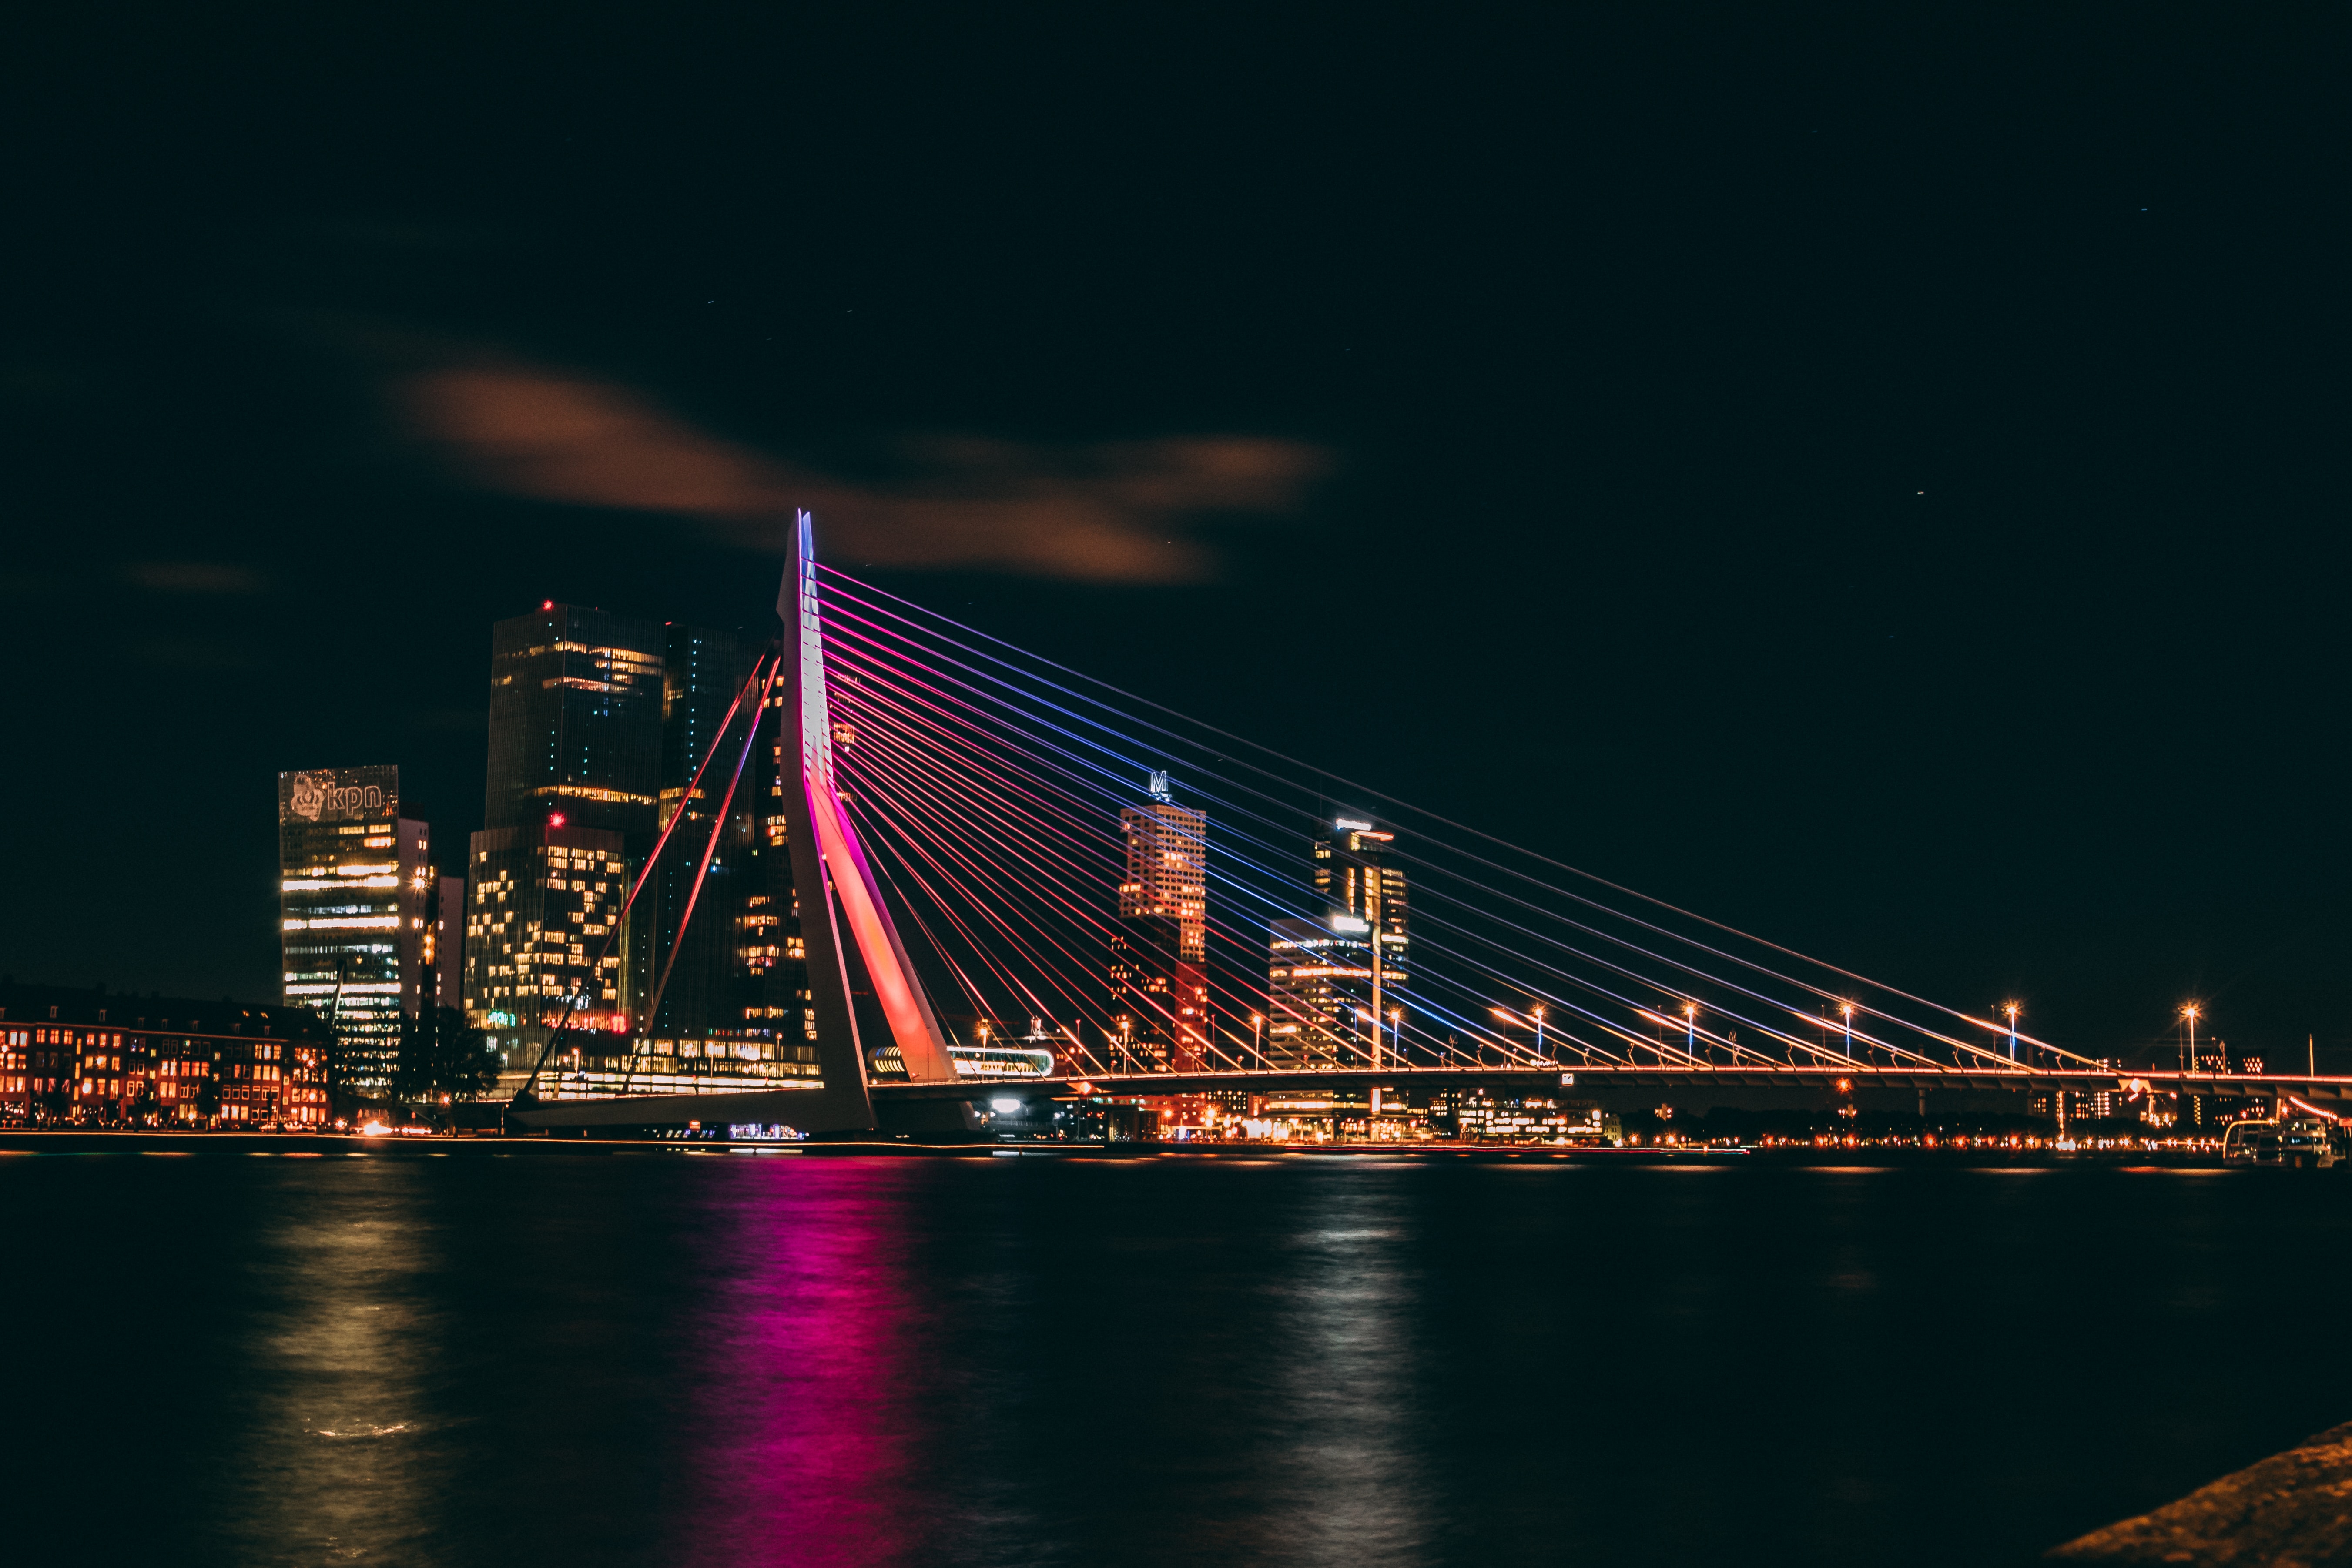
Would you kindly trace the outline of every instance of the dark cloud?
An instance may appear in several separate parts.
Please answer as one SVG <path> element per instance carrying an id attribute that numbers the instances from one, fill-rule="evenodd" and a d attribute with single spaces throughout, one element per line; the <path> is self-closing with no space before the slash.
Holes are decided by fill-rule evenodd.
<path id="1" fill-rule="evenodd" d="M 803 506 L 822 516 L 835 558 L 892 567 L 979 567 L 1082 580 L 1151 583 L 1199 580 L 1212 574 L 1213 555 L 1183 525 L 1205 514 L 1289 512 L 1330 463 L 1324 449 L 1295 441 L 1240 436 L 1190 436 L 1121 442 L 1053 444 L 936 435 L 900 442 L 896 478 L 862 482 L 771 456 L 702 431 L 625 385 L 526 366 L 478 364 L 411 373 L 397 384 L 403 408 L 415 431 L 449 450 L 475 481 L 513 494 L 577 504 L 670 513 L 696 519 L 724 542 L 751 548 L 780 548 L 782 521 Z"/>
<path id="2" fill-rule="evenodd" d="M 266 585 L 259 574 L 249 568 L 230 563 L 198 562 L 142 562 L 130 563 L 125 573 L 136 585 L 159 593 L 200 595 L 248 595 L 263 592 Z"/>
<path id="3" fill-rule="evenodd" d="M 255 652 L 219 637 L 165 635 L 137 639 L 123 647 L 129 661 L 136 665 L 183 671 L 228 672 L 257 670 L 268 668 L 268 661 Z"/>

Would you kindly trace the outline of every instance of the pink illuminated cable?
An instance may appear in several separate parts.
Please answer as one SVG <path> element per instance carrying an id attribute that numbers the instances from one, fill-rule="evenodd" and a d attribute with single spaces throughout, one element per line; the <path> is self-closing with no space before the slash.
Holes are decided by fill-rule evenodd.
<path id="1" fill-rule="evenodd" d="M 888 826 L 899 834 L 912 832 L 923 841 L 911 847 L 946 874 L 946 866 L 924 844 L 935 845 L 941 853 L 985 884 L 993 880 L 989 872 L 971 858 L 965 847 L 953 837 L 929 826 L 910 810 L 901 816 L 888 819 Z M 896 784 L 869 773 L 865 777 L 866 787 L 885 795 L 894 806 L 906 801 Z M 988 900 L 970 899 L 982 915 L 992 921 L 1000 918 Z"/>
<path id="2" fill-rule="evenodd" d="M 1044 837 L 1032 836 L 1032 843 L 1056 861 L 1076 869 L 1085 863 L 1071 858 L 1090 848 L 1101 852 L 1118 843 L 1105 832 L 1085 836 L 1071 832 L 1040 813 L 1034 806 L 1000 795 L 975 797 L 990 801 L 999 812 L 1019 814 L 1033 826 L 1035 835 L 1058 837 L 1060 844 L 1048 843 Z M 901 765 L 919 774 L 924 759 L 896 738 L 877 734 L 861 737 L 861 744 L 893 751 Z M 1114 871 L 1107 878 L 1114 886 L 1118 879 Z"/>
<path id="3" fill-rule="evenodd" d="M 999 797 L 966 795 L 958 808 L 966 813 L 981 812 L 1008 830 L 1013 837 L 1046 859 L 1045 865 L 1034 864 L 1032 868 L 1066 889 L 1097 898 L 1115 889 L 1118 879 L 1107 857 L 1098 861 L 1093 876 L 1087 876 L 1085 863 L 1071 857 L 1070 849 L 1087 847 L 1065 836 L 1063 844 L 1054 844 L 1055 826 Z M 901 784 L 911 802 L 924 799 L 922 766 L 905 758 L 877 763 L 870 755 L 858 765 L 873 770 L 869 776 L 890 776 Z M 892 747 L 895 742 L 877 738 L 876 748 Z M 1092 901 L 1082 896 L 1076 902 L 1083 909 Z"/>
<path id="4" fill-rule="evenodd" d="M 660 833 L 639 874 L 627 893 L 594 963 L 590 968 L 587 984 L 598 985 L 604 963 L 618 942 L 627 916 L 682 819 L 710 763 L 716 758 L 745 696 L 759 680 L 764 655 L 757 658 L 713 736 L 712 742 L 691 778 L 677 812 Z M 545 1063 L 568 1031 L 576 1008 L 567 1007 L 515 1098 L 530 1097 Z M 757 710 L 751 724 L 756 734 Z"/>
<path id="5" fill-rule="evenodd" d="M 863 749 L 870 742 L 887 745 L 909 765 L 919 770 L 933 759 L 917 757 L 907 746 L 908 736 L 895 734 L 886 741 L 887 731 L 878 725 L 870 730 L 860 730 L 859 749 Z M 1056 832 L 1055 825 L 1034 816 L 1039 800 L 1034 792 L 1019 791 L 1029 797 L 1026 806 L 1016 800 L 999 798 L 993 803 L 995 815 L 1002 820 L 1007 809 L 1028 815 L 1030 820 L 1038 822 L 1045 832 Z M 1108 867 L 1103 867 L 1100 880 L 1083 890 L 1098 898 L 1117 879 Z M 1066 864 L 1066 857 L 1051 846 L 1038 841 L 1016 828 L 1015 837 L 1030 837 L 1034 847 Z M 1097 832 L 1088 836 L 1096 847 L 1123 846 L 1120 840 L 1111 838 L 1108 834 Z M 974 763 L 971 752 L 960 750 L 958 766 L 968 770 L 978 765 L 985 770 L 986 764 Z M 860 686 L 859 699 L 868 703 L 867 713 L 872 714 L 873 689 L 869 686 Z M 1088 899 L 1081 898 L 1076 900 L 1081 914 L 1091 914 L 1091 904 Z M 1206 1048 L 1221 1056 L 1228 1055 L 1211 1037 L 1206 1043 Z M 1229 942 L 1233 939 L 1220 930 L 1214 933 Z M 854 773 L 856 763 L 853 761 L 844 764 Z M 999 782 L 1010 784 L 1010 779 L 998 773 Z M 1255 949 L 1254 956 L 1262 956 L 1263 949 Z M 1065 830 L 1062 835 L 1066 839 L 1069 837 Z M 856 753 L 854 750 L 851 755 L 854 759 Z"/>
<path id="6" fill-rule="evenodd" d="M 1294 917 L 1303 912 L 1294 906 L 1288 908 L 1268 903 L 1269 911 Z M 1263 896 L 1255 889 L 1241 886 L 1228 886 L 1228 891 L 1237 891 L 1244 896 L 1262 900 Z M 1085 781 L 1094 792 L 1108 796 L 1115 793 L 1089 781 Z M 960 730 L 972 728 L 967 721 L 957 720 L 953 721 Z M 1212 880 L 1222 883 L 1225 880 L 1213 868 L 1210 874 Z M 1234 941 L 1227 933 L 1219 930 L 1218 934 L 1222 940 Z M 971 754 L 968 750 L 961 753 L 968 757 Z M 1123 846 L 1118 840 L 1111 840 L 1112 843 Z"/>
<path id="7" fill-rule="evenodd" d="M 1612 994 L 1604 991 L 1600 994 L 1606 995 L 1610 995 L 1612 999 L 1617 1000 L 1629 1006 L 1636 1005 L 1628 999 L 1616 997 Z M 1741 1053 L 1746 1052 L 1746 1048 L 1734 1047 L 1735 1056 Z M 1627 971 L 1625 972 L 1630 975 L 1633 972 Z M 1754 1054 L 1751 1052 L 1747 1052 L 1747 1054 Z"/>
<path id="8" fill-rule="evenodd" d="M 1718 977 L 1710 975 L 1657 953 L 1650 952 L 1640 946 L 1612 933 L 1601 931 L 1573 921 L 1554 911 L 1541 910 L 1527 905 L 1525 900 L 1517 899 L 1510 895 L 1501 894 L 1499 889 L 1479 889 L 1480 890 L 1503 897 L 1552 919 L 1560 920 L 1570 925 L 1572 929 L 1579 929 L 1612 944 L 1624 947 L 1629 951 L 1655 962 L 1706 980 L 1712 984 L 1721 985 L 1726 984 Z M 1898 1027 L 1925 1034 L 1928 1037 L 1982 1059 L 1996 1059 L 1995 1054 L 1984 1047 L 1976 1046 L 1971 1042 L 1956 1038 L 1944 1035 L 1940 1031 L 1924 1030 L 1918 1025 L 1885 1015 L 1878 1009 L 1867 1009 L 1871 1016 L 1882 1017 Z M 1874 1044 L 1892 1053 L 1909 1058 L 1914 1060 L 1934 1066 L 1932 1058 L 1925 1058 L 1916 1053 L 1886 1042 L 1874 1040 Z M 1744 987 L 1732 986 L 1731 989 L 1738 990 L 1772 1006 L 1783 1008 L 1800 1016 L 1803 1016 L 1802 1011 L 1786 1003 L 1764 997 Z M 1775 979 L 1781 979 L 1785 983 L 1796 984 L 1801 989 L 1810 989 L 1815 995 L 1829 1000 L 1828 994 L 1816 988 L 1803 986 L 1803 983 L 1790 981 L 1788 977 L 1776 975 Z M 1426 869 L 1459 881 L 1459 874 L 1447 872 L 1442 868 L 1433 867 L 1423 861 Z M 1704 946 L 1689 942 L 1689 939 L 1682 937 L 1675 933 L 1660 931 L 1670 939 L 1688 945 Z M 1556 942 L 1556 939 L 1540 939 L 1561 946 L 1563 950 L 1573 953 L 1576 950 Z M 1617 918 L 1624 918 L 1620 911 L 1607 910 L 1601 906 L 1594 906 Z M 1624 970 L 1622 965 L 1609 965 L 1613 969 L 1631 974 L 1635 972 Z M 1607 963 L 1594 959 L 1591 954 L 1577 954 L 1588 961 Z M 1643 922 L 1633 922 L 1653 930 L 1659 929 Z M 1424 883 L 1425 890 L 1434 893 L 1438 889 L 1431 889 Z M 1655 981 L 1644 978 L 1644 984 L 1656 984 Z M 1748 965 L 1759 969 L 1760 973 L 1769 973 L 1759 966 Z M 1468 884 L 1474 888 L 1479 888 L 1477 883 Z M 1591 901 L 1579 899 L 1580 902 L 1591 903 Z M 1810 1050 L 1814 1048 L 1807 1046 L 1802 1047 Z M 1759 1025 L 1753 1025 L 1751 1020 L 1751 1026 L 1762 1026 Z M 1524 931 L 1524 927 L 1515 927 Z M 1565 895 L 1574 899 L 1576 895 Z M 1706 1004 L 1713 1008 L 1714 1004 Z M 1848 1060 L 1853 1058 L 1839 1058 Z M 2002 1065 L 2007 1065 L 2004 1059 Z"/>
<path id="9" fill-rule="evenodd" d="M 1028 1011 L 1058 1018 L 1062 1011 L 1052 997 L 1040 994 L 1018 972 L 997 956 L 989 943 L 973 932 L 947 895 L 930 882 L 919 868 L 909 863 L 900 869 L 930 900 L 937 910 L 955 928 L 979 963 Z M 1073 987 L 1056 967 L 1024 952 L 1033 972 L 1085 1021 L 1087 987 Z M 975 1002 L 984 1015 L 993 1016 L 999 1011 L 972 987 Z M 937 943 L 937 935 L 919 921 L 926 936 Z M 943 958 L 953 966 L 957 963 L 941 946 Z M 895 887 L 897 874 L 885 872 Z"/>
<path id="10" fill-rule="evenodd" d="M 670 952 L 644 1014 L 648 1033 L 653 1028 L 658 1006 L 685 942 L 698 897 L 721 839 L 740 782 L 759 737 L 757 717 L 749 727 L 740 754 L 720 804 L 671 942 Z M 758 712 L 763 712 L 782 663 L 781 656 L 768 664 L 768 677 L 762 685 Z M 634 1076 L 637 1054 L 634 1049 L 620 1091 L 625 1093 Z M 690 792 L 681 802 L 677 816 L 684 816 L 693 797 Z"/>
<path id="11" fill-rule="evenodd" d="M 982 919 L 1015 942 L 1031 962 L 1047 969 L 1052 966 L 1013 929 L 990 899 L 973 899 L 969 900 Z M 925 829 L 918 829 L 943 854 L 961 866 L 967 874 L 985 883 L 993 879 L 951 837 Z M 918 847 L 925 859 L 929 860 L 945 874 L 945 868 L 929 850 Z M 904 828 L 908 824 L 900 821 L 894 825 Z M 1064 947 L 1064 956 L 1075 959 Z M 1060 947 L 1049 935 L 1046 940 Z M 894 805 L 898 799 L 893 793 Z"/>
<path id="12" fill-rule="evenodd" d="M 1019 942 L 1033 962 L 1055 973 L 1058 989 L 1083 994 L 1091 990 L 1092 976 L 1099 973 L 1103 959 L 1109 952 L 1107 946 L 1092 966 L 1050 935 L 1046 940 L 1087 977 L 1071 986 L 1067 977 L 1026 942 Z M 1108 923 L 1095 915 L 1087 901 L 1068 900 L 1059 889 L 1046 889 L 1047 898 L 1066 903 L 1066 913 L 1108 931 Z M 967 870 L 985 877 L 987 873 L 970 860 L 962 844 L 951 837 L 938 837 L 942 851 L 963 862 Z M 992 900 L 981 900 L 976 904 L 981 913 L 998 926 L 1010 938 L 1020 941 L 1005 921 L 999 918 Z M 1138 1005 L 1158 1011 L 1157 1000 L 1147 995 L 1138 998 Z M 894 795 L 892 804 L 912 805 L 906 796 Z M 1214 1050 L 1214 1040 L 1203 1037 L 1204 1047 Z M 1003 868 L 1001 864 L 991 868 L 1001 872 Z M 1027 887 L 1033 897 L 1039 889 Z M 895 826 L 906 826 L 893 818 Z"/>
<path id="13" fill-rule="evenodd" d="M 1743 1056 L 1750 1056 L 1760 1061 L 1769 1059 L 1761 1057 L 1750 1047 L 1739 1047 L 1737 1042 L 1726 1041 L 1723 1043 L 1732 1051 L 1735 1061 Z M 1607 964 L 1605 961 L 1595 961 L 1601 963 L 1607 967 L 1615 972 L 1626 974 L 1630 978 L 1633 978 L 1646 984 L 1655 984 L 1655 982 L 1645 977 L 1639 975 L 1637 972 L 1627 970 L 1622 965 Z M 1886 1046 L 1882 1043 L 1882 1048 L 1885 1048 L 1895 1051 L 1901 1051 L 1901 1054 L 1911 1057 L 1915 1059 L 1926 1059 L 1917 1058 L 1916 1053 L 1903 1051 L 1901 1047 Z M 1563 946 L 1563 951 L 1569 952 L 1574 955 L 1593 962 L 1591 955 L 1576 953 L 1572 948 L 1566 948 L 1564 944 L 1556 944 Z M 1812 1051 L 1817 1048 L 1802 1042 L 1791 1040 L 1790 1043 L 1800 1048 Z M 1475 1035 L 1483 1033 L 1475 1024 L 1472 1024 L 1467 1020 L 1464 1020 L 1465 1024 L 1471 1028 Z M 1609 933 L 1596 931 L 1591 933 L 1601 937 L 1605 940 L 1614 940 L 1621 942 L 1622 939 L 1612 939 Z M 1550 973 L 1559 974 L 1563 973 L 1551 966 L 1539 966 Z M 1672 964 L 1672 961 L 1660 959 L 1658 955 L 1649 954 L 1653 959 Z M 1504 1046 L 1507 1055 L 1511 1048 L 1507 1041 L 1497 1042 Z M 1222 939 L 1231 941 L 1221 929 L 1216 934 Z M 1573 976 L 1567 976 L 1579 984 L 1587 984 Z M 1769 1036 L 1778 1036 L 1779 1032 L 1767 1029 L 1766 1033 Z M 1528 960 L 1524 954 L 1512 954 L 1524 962 Z M 1788 1005 L 1775 1002 L 1769 1004 L 1776 1006 L 1784 1006 Z M 1742 1020 L 1750 1022 L 1750 1027 L 1763 1027 L 1748 1020 Z M 1474 939 L 1490 942 L 1490 939 L 1477 938 L 1474 935 Z M 1691 973 L 1698 973 L 1694 971 L 1687 971 L 1687 966 L 1676 966 Z M 1634 1005 L 1628 1001 L 1623 1004 L 1630 1006 Z M 1719 1012 L 1720 1008 L 1713 1008 L 1713 1005 L 1709 1004 L 1710 1007 Z M 1757 1000 L 1769 1000 L 1759 996 Z M 1629 1035 L 1628 1038 L 1639 1038 Z M 1711 980 L 1714 977 L 1701 976 Z M 1852 1058 L 1843 1058 L 1850 1062 Z M 1543 939 L 1551 942 L 1554 939 Z M 1611 994 L 1603 991 L 1602 994 Z M 1833 1057 L 1835 1053 L 1827 1053 Z M 1711 1040 L 1717 1037 L 1710 1036 Z M 1790 1011 L 1796 1012 L 1795 1008 Z"/>
<path id="14" fill-rule="evenodd" d="M 1213 1031 L 1213 1020 L 1211 1026 L 1204 1028 L 1203 1048 L 1213 1056 L 1231 1061 L 1234 1058 L 1217 1041 Z M 1250 950 L 1252 958 L 1262 960 L 1264 952 L 1263 947 L 1253 944 Z M 1221 930 L 1213 932 L 1222 940 L 1231 942 L 1233 939 Z M 870 687 L 860 687 L 861 696 L 871 698 L 872 693 Z M 867 734 L 866 731 L 860 731 L 861 744 Z M 874 733 L 879 734 L 878 728 Z"/>
<path id="15" fill-rule="evenodd" d="M 925 879 L 919 869 L 909 865 L 901 869 L 924 892 L 937 912 L 955 927 L 983 968 L 988 969 L 1011 994 L 1042 1016 L 1056 1016 L 1056 1011 L 1048 999 L 1040 996 L 1013 970 L 1003 963 L 970 931 L 950 902 Z M 919 931 L 937 948 L 942 960 L 952 967 L 982 1016 L 994 1016 L 997 1012 L 918 912 L 914 913 Z M 897 892 L 897 874 L 885 869 L 881 873 Z M 900 894 L 901 901 L 913 911 L 914 906 Z M 1063 987 L 1064 997 L 1076 1001 L 1072 994 Z M 1059 975 L 1049 983 L 1061 989 Z M 1084 1016 L 1080 1002 L 1080 1020 Z"/>
<path id="16" fill-rule="evenodd" d="M 1512 845 L 1497 837 L 1422 808 L 1212 726 L 1200 723 L 1161 705 L 1028 652 L 991 635 L 936 615 L 908 600 L 845 576 L 857 587 L 915 610 L 961 632 L 1012 650 L 1034 662 L 1192 724 L 1202 731 L 1329 780 L 1363 797 L 1375 798 L 1588 881 L 1781 954 L 1968 1024 L 2003 1034 L 2009 1033 L 1997 1024 L 1872 979 L 1623 886 L 1569 864 Z M 1844 1003 L 1850 999 L 1758 963 L 1602 905 L 1592 904 L 1614 917 L 1813 994 L 1822 1000 Z M 1426 841 L 1506 875 L 1583 904 L 1592 901 L 1525 873 L 1424 835 Z M 1856 1006 L 1897 1026 L 1924 1034 L 1941 1042 L 1966 1048 L 1968 1044 L 1892 1016 L 1862 1001 Z M 930 636 L 979 658 L 1026 675 L 1017 664 L 931 631 Z M 1052 682 L 1045 683 L 1076 700 L 1116 712 L 1101 700 Z M 881 605 L 843 595 L 870 609 L 910 626 L 923 625 Z M 2031 1043 L 2067 1058 L 2091 1066 L 2090 1058 L 2035 1038 Z M 1161 726 L 1146 723 L 1148 728 L 1190 745 L 1199 745 Z M 1244 761 L 1238 764 L 1272 779 L 1279 776 Z"/>

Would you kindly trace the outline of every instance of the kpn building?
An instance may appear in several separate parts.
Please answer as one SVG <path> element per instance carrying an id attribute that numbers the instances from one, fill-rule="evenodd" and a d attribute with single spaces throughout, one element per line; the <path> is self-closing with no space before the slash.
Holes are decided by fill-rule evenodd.
<path id="1" fill-rule="evenodd" d="M 373 1098 L 386 1094 L 396 1059 L 402 1016 L 431 1003 L 435 934 L 428 919 L 436 892 L 425 823 L 400 816 L 398 767 L 386 765 L 288 772 L 278 774 L 282 994 L 287 1005 L 311 1008 L 333 1031 L 329 1082 L 345 1092 Z"/>

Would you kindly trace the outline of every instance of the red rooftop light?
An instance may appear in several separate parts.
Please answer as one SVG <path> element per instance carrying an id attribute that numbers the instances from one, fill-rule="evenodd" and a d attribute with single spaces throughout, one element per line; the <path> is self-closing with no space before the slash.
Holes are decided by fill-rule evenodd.
<path id="1" fill-rule="evenodd" d="M 565 816 L 560 812 L 551 813 L 547 824 L 551 827 L 560 827 L 565 825 L 566 819 Z"/>
<path id="2" fill-rule="evenodd" d="M 543 601 L 541 606 L 542 611 L 552 609 L 552 599 Z"/>

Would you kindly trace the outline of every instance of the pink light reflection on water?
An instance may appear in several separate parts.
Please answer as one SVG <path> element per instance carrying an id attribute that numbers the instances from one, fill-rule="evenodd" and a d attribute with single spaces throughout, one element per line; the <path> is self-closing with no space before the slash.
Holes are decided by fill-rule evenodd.
<path id="1" fill-rule="evenodd" d="M 704 1260 L 715 1286 L 689 1330 L 693 1479 L 679 1489 L 691 1500 L 688 1516 L 676 1523 L 677 1561 L 732 1564 L 874 1564 L 915 1560 L 935 1504 L 918 1470 L 920 1443 L 928 1429 L 922 1318 L 906 1276 L 908 1162 L 743 1159 L 714 1186 L 709 1235 L 736 1246 L 726 1259 Z"/>

